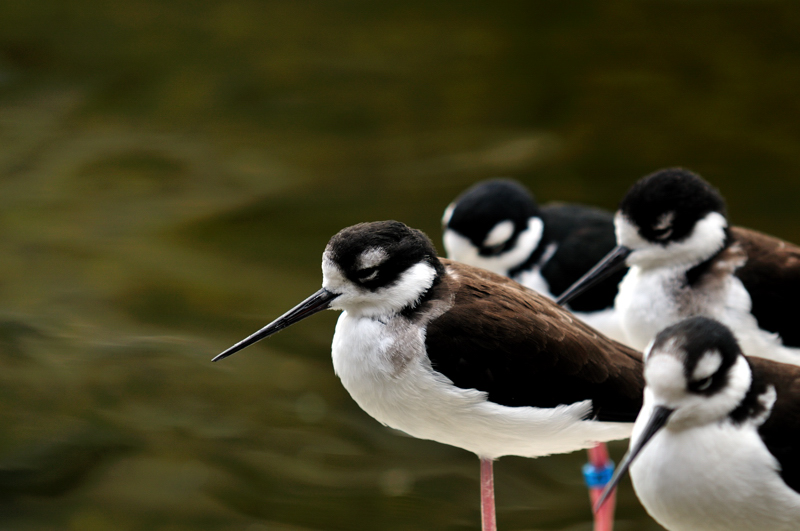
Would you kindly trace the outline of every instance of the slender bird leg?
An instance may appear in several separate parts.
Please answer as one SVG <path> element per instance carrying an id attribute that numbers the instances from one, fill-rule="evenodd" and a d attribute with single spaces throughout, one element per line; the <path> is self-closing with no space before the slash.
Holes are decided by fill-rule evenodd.
<path id="1" fill-rule="evenodd" d="M 610 459 L 605 443 L 600 443 L 588 450 L 589 462 L 584 468 L 584 475 L 590 491 L 590 500 L 594 508 L 605 486 L 611 479 L 614 469 L 614 463 Z M 594 531 L 613 531 L 616 492 L 612 492 L 604 504 L 594 515 Z"/>
<path id="2" fill-rule="evenodd" d="M 481 458 L 480 463 L 481 503 L 482 531 L 497 531 L 495 509 L 493 471 L 493 459 Z"/>

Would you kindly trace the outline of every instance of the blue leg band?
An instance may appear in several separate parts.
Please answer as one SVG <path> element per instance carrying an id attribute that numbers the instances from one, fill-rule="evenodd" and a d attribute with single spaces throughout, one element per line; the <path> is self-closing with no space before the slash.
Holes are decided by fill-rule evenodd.
<path id="1" fill-rule="evenodd" d="M 605 487 L 612 478 L 615 466 L 613 461 L 609 461 L 605 467 L 596 467 L 590 463 L 585 464 L 582 468 L 582 472 L 584 476 L 585 482 L 588 488 L 600 488 Z"/>

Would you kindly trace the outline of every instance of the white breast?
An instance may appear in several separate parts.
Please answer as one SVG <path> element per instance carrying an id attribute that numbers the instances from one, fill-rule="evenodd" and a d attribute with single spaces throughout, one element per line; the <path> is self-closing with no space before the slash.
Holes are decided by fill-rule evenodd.
<path id="1" fill-rule="evenodd" d="M 752 305 L 750 297 L 740 280 L 733 275 L 725 275 L 698 286 L 690 287 L 685 285 L 685 268 L 667 268 L 643 269 L 633 265 L 620 284 L 615 304 L 627 344 L 642 351 L 661 330 L 688 317 L 700 315 L 716 319 L 732 329 L 744 353 L 786 363 L 800 364 L 800 349 L 783 347 L 778 336 L 760 329 L 754 316 L 750 313 Z"/>
<path id="2" fill-rule="evenodd" d="M 628 438 L 632 427 L 630 423 L 609 423 L 583 420 L 591 410 L 590 402 L 586 401 L 554 408 L 508 407 L 488 402 L 486 393 L 471 389 L 458 389 L 446 378 L 432 369 L 424 350 L 424 328 L 414 326 L 402 317 L 396 317 L 384 323 L 373 319 L 352 317 L 345 311 L 338 320 L 332 348 L 334 369 L 347 390 L 363 410 L 380 422 L 419 438 L 433 440 L 465 449 L 487 458 L 514 455 L 533 457 L 568 452 L 592 446 L 594 442 Z"/>
<path id="3" fill-rule="evenodd" d="M 673 431 L 668 428 L 660 430 L 642 451 L 631 467 L 630 472 L 635 491 L 643 505 L 652 517 L 669 530 L 750 531 L 780 531 L 797 530 L 800 522 L 800 495 L 784 484 L 779 475 L 779 464 L 762 443 L 754 426 L 748 425 L 737 426 L 727 421 L 681 431 Z M 646 401 L 638 419 L 649 419 L 650 407 Z M 637 440 L 644 423 L 637 421 L 631 440 Z"/>
<path id="4" fill-rule="evenodd" d="M 632 266 L 620 284 L 615 306 L 620 320 L 620 325 L 626 337 L 627 343 L 636 349 L 643 350 L 660 330 L 682 319 L 676 294 L 681 288 L 678 273 L 667 269 L 657 269 L 643 270 L 636 266 Z"/>

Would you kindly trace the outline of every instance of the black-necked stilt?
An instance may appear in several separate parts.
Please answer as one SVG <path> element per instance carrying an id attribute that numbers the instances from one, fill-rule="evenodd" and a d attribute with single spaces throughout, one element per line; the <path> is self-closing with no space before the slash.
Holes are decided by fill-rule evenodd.
<path id="1" fill-rule="evenodd" d="M 628 345 L 643 349 L 660 330 L 687 317 L 701 315 L 716 319 L 732 328 L 745 353 L 789 363 L 800 363 L 800 329 L 795 312 L 790 311 L 800 294 L 800 248 L 786 242 L 750 230 L 727 226 L 724 200 L 714 188 L 698 176 L 684 169 L 665 169 L 645 177 L 633 185 L 622 201 L 615 217 L 617 247 L 587 275 L 561 296 L 560 301 L 566 301 L 591 286 L 593 281 L 625 264 L 631 267 L 620 285 L 615 304 Z"/>
<path id="2" fill-rule="evenodd" d="M 442 219 L 444 245 L 449 258 L 507 276 L 551 298 L 560 294 L 587 272 L 615 246 L 613 215 L 597 208 L 568 204 L 549 204 L 540 208 L 531 192 L 519 182 L 509 179 L 490 179 L 476 184 L 461 194 L 446 208 Z M 614 307 L 617 286 L 626 272 L 622 270 L 604 280 L 596 289 L 575 298 L 570 307 L 574 314 L 607 336 L 620 341 L 625 340 Z M 614 469 L 604 442 L 595 447 L 589 450 L 590 462 L 584 469 L 592 500 L 596 499 Z M 602 513 L 595 513 L 595 530 L 610 529 L 613 524 L 614 503 L 608 503 Z"/>
<path id="3" fill-rule="evenodd" d="M 730 330 L 719 322 L 703 317 L 694 317 L 667 328 L 657 335 L 645 358 L 645 400 L 631 437 L 630 448 L 610 485 L 611 490 L 628 467 L 637 494 L 647 511 L 662 525 L 671 530 L 796 530 L 800 525 L 800 368 L 759 358 L 745 358 Z"/>
<path id="4" fill-rule="evenodd" d="M 588 271 L 615 246 L 613 215 L 601 209 L 573 204 L 549 204 L 539 207 L 533 195 L 519 182 L 508 179 L 492 179 L 477 183 L 457 197 L 446 209 L 442 220 L 444 233 L 443 240 L 448 258 L 509 277 L 551 298 L 558 296 Z M 617 271 L 591 291 L 574 298 L 568 307 L 582 320 L 607 336 L 622 341 L 624 337 L 613 307 L 618 285 L 626 271 Z"/>
<path id="5" fill-rule="evenodd" d="M 359 224 L 342 230 L 329 241 L 322 258 L 323 288 L 278 319 L 214 358 L 220 360 L 323 309 L 343 310 L 333 336 L 332 353 L 335 372 L 358 405 L 380 422 L 419 438 L 434 440 L 474 452 L 482 459 L 481 478 L 485 530 L 495 529 L 491 460 L 504 455 L 541 456 L 587 448 L 595 442 L 626 438 L 641 405 L 642 365 L 639 353 L 603 337 L 549 300 L 513 281 L 484 270 L 438 258 L 431 242 L 423 233 L 396 221 Z"/>

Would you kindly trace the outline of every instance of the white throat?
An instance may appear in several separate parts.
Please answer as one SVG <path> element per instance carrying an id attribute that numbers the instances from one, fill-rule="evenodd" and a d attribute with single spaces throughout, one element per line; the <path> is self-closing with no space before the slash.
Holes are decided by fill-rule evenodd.
<path id="1" fill-rule="evenodd" d="M 673 242 L 663 245 L 651 242 L 641 237 L 635 225 L 625 216 L 618 211 L 614 219 L 617 243 L 633 250 L 627 259 L 628 266 L 650 269 L 668 267 L 688 269 L 708 259 L 723 248 L 726 236 L 727 221 L 723 215 L 717 212 L 711 212 L 698 221 L 695 225 L 690 235 L 682 241 Z"/>

